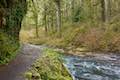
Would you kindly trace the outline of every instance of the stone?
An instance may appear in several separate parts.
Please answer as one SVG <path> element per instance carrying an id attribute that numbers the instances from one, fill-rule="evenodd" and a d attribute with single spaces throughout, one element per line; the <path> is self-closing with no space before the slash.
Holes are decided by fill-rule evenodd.
<path id="1" fill-rule="evenodd" d="M 40 74 L 39 73 L 35 73 L 31 76 L 35 79 L 40 79 Z"/>
<path id="2" fill-rule="evenodd" d="M 30 72 L 26 72 L 25 75 L 26 78 L 31 79 L 32 77 L 32 73 Z"/>
<path id="3" fill-rule="evenodd" d="M 88 50 L 85 48 L 77 48 L 74 50 L 81 52 L 86 52 Z"/>

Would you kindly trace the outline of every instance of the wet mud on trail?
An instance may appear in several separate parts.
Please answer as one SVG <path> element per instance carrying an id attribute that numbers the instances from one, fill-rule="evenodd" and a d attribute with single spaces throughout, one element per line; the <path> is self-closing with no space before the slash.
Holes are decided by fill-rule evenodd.
<path id="1" fill-rule="evenodd" d="M 23 73 L 28 70 L 35 60 L 40 57 L 42 53 L 43 47 L 39 46 L 32 45 L 28 44 L 24 44 L 21 49 L 19 54 L 18 54 L 14 60 L 13 60 L 7 65 L 0 66 L 0 80 L 25 80 L 23 75 L 25 75 Z"/>

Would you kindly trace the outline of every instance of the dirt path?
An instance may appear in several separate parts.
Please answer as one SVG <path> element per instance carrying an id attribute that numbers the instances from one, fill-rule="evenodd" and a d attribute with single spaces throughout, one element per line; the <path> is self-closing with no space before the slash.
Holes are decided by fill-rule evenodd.
<path id="1" fill-rule="evenodd" d="M 43 48 L 39 46 L 29 45 L 31 44 L 25 44 L 20 52 L 19 56 L 18 54 L 16 58 L 17 59 L 15 59 L 8 64 L 9 65 L 0 66 L 0 80 L 24 80 L 23 73 L 27 70 L 28 70 L 29 67 L 30 69 L 31 64 L 41 55 Z"/>

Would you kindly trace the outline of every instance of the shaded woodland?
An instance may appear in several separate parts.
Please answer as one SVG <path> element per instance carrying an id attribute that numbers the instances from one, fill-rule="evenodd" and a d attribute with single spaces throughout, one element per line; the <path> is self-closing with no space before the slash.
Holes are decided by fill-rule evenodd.
<path id="1" fill-rule="evenodd" d="M 21 32 L 22 34 L 23 41 L 29 42 L 35 44 L 44 44 L 52 46 L 57 47 L 65 48 L 70 46 L 86 48 L 91 51 L 95 51 L 112 52 L 119 52 L 120 50 L 120 45 L 119 47 L 120 41 L 120 14 L 119 16 L 120 10 L 120 5 L 119 7 L 120 1 L 118 0 L 50 0 L 32 0 L 34 1 L 28 0 L 28 11 L 26 16 L 23 21 L 23 32 Z M 29 35 L 30 34 L 32 35 L 30 36 L 25 36 L 26 33 L 27 35 L 27 31 Z M 29 30 L 30 31 L 32 32 L 29 33 Z M 38 38 L 33 38 L 36 37 Z"/>
<path id="2" fill-rule="evenodd" d="M 22 42 L 27 42 L 35 44 L 44 44 L 56 47 L 66 48 L 71 46 L 76 47 L 85 48 L 90 51 L 94 51 L 115 52 L 119 52 L 120 50 L 120 14 L 119 16 L 120 10 L 120 5 L 119 7 L 120 1 L 118 0 L 4 0 L 0 1 L 0 56 L 1 54 L 0 60 L 4 62 L 2 63 L 9 61 L 10 56 L 14 56 L 16 54 L 12 54 L 17 51 L 19 47 L 19 34 Z M 21 30 L 21 35 L 20 36 L 20 31 Z M 22 27 L 22 31 L 21 29 L 21 25 Z M 29 35 L 33 35 L 32 37 Z M 26 32 L 24 31 L 27 30 Z M 28 35 L 27 33 L 28 30 Z"/>

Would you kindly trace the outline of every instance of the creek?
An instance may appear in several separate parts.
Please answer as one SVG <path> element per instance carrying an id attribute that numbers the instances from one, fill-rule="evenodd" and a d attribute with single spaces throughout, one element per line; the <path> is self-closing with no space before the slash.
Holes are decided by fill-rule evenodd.
<path id="1" fill-rule="evenodd" d="M 112 54 L 114 53 L 107 54 L 109 53 L 105 54 L 101 54 L 99 53 L 97 54 L 95 53 L 91 55 L 83 55 L 78 57 L 78 56 L 69 55 L 65 55 L 63 59 L 64 61 L 65 66 L 66 66 L 72 75 L 74 79 L 75 80 L 120 80 L 120 54 Z"/>

